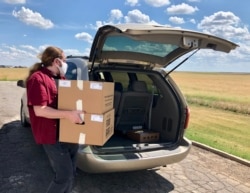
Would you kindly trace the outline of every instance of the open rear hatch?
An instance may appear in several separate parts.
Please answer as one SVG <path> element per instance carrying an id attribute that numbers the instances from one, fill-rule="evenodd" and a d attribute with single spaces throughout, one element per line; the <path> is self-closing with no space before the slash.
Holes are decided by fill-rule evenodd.
<path id="1" fill-rule="evenodd" d="M 93 63 L 108 63 L 115 62 L 120 65 L 127 63 L 138 65 L 138 64 L 147 65 L 157 65 L 161 67 L 165 67 L 178 58 L 187 53 L 197 49 L 210 49 L 227 53 L 236 48 L 238 45 L 227 40 L 207 34 L 181 29 L 172 28 L 161 26 L 133 24 L 129 25 L 114 25 L 116 26 L 107 25 L 100 28 L 97 32 L 91 48 L 89 61 Z"/>
<path id="2" fill-rule="evenodd" d="M 119 94 L 120 91 L 115 90 L 115 96 L 121 95 L 119 108 L 116 109 L 115 133 L 107 143 L 102 147 L 94 147 L 101 151 L 106 152 L 137 151 L 146 150 L 154 148 L 173 147 L 182 141 L 188 112 L 186 102 L 178 88 L 169 76 L 163 77 L 160 72 L 153 72 L 154 67 L 163 68 L 167 66 L 178 58 L 192 51 L 202 49 L 211 49 L 216 51 L 229 52 L 238 46 L 234 43 L 221 38 L 210 35 L 192 31 L 180 29 L 170 28 L 162 26 L 142 25 L 134 24 L 136 25 L 118 25 L 114 26 L 108 25 L 102 27 L 98 30 L 92 45 L 89 61 L 93 64 L 90 70 L 94 77 L 103 77 L 105 81 L 109 81 L 122 83 L 124 90 Z M 116 74 L 116 72 L 127 74 L 130 79 L 136 76 L 133 80 L 137 81 L 136 85 L 130 85 L 131 81 L 120 80 Z M 145 89 L 144 94 L 133 93 L 129 93 L 131 88 L 135 90 Z M 143 118 L 145 113 L 146 119 L 142 125 L 138 120 Z M 95 70 L 96 65 L 100 66 Z M 104 77 L 109 74 L 108 78 Z"/>

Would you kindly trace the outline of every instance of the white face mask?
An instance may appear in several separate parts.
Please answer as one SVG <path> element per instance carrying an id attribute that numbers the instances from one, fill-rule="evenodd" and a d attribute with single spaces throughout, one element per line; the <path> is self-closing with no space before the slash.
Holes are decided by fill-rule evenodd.
<path id="1" fill-rule="evenodd" d="M 61 66 L 56 65 L 58 66 L 57 67 L 59 70 L 61 76 L 64 76 L 65 75 L 67 71 L 68 65 L 67 63 L 60 60 L 61 62 Z"/>

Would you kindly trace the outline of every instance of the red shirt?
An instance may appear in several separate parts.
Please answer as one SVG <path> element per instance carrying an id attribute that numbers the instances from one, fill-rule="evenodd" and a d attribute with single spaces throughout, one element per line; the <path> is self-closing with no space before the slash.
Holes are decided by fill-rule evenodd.
<path id="1" fill-rule="evenodd" d="M 57 87 L 55 79 L 60 79 L 60 77 L 53 76 L 51 72 L 46 68 L 42 68 L 42 69 L 32 74 L 27 83 L 27 103 L 29 111 L 31 126 L 34 138 L 37 144 L 52 144 L 56 143 L 57 137 L 59 119 L 50 119 L 36 116 L 34 111 L 33 106 L 46 106 L 54 108 L 57 108 L 58 94 Z"/>

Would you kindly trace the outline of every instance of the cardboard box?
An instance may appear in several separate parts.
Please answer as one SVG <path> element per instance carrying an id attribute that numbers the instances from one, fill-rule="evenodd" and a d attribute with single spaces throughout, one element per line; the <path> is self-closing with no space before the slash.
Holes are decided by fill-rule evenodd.
<path id="1" fill-rule="evenodd" d="M 58 89 L 58 109 L 71 110 L 84 110 L 87 114 L 93 113 L 102 114 L 112 109 L 113 108 L 114 94 L 114 83 L 110 82 L 82 81 L 84 80 L 59 80 Z"/>
<path id="2" fill-rule="evenodd" d="M 159 140 L 159 132 L 150 131 L 142 130 L 132 130 L 134 131 L 129 131 L 128 130 L 127 135 L 129 138 L 139 142 L 155 142 Z"/>
<path id="3" fill-rule="evenodd" d="M 64 142 L 83 144 L 93 145 L 97 145 L 101 146 L 113 135 L 114 131 L 114 109 L 111 110 L 103 114 L 84 114 L 83 121 L 84 119 L 84 124 L 74 124 L 69 121 L 70 120 L 64 119 L 60 119 L 59 141 Z"/>

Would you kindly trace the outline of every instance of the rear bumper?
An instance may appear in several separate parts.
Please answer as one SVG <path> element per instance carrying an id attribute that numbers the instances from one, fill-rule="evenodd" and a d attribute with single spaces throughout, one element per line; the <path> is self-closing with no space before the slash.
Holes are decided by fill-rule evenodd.
<path id="1" fill-rule="evenodd" d="M 162 149 L 148 152 L 136 153 L 113 154 L 101 155 L 97 155 L 92 153 L 90 145 L 84 148 L 85 149 L 80 149 L 78 155 L 77 165 L 80 170 L 90 173 L 103 173 L 114 172 L 131 171 L 138 170 L 149 169 L 160 166 L 176 163 L 184 159 L 188 154 L 191 148 L 192 143 L 188 139 L 184 138 L 181 144 L 177 148 L 173 149 Z"/>

